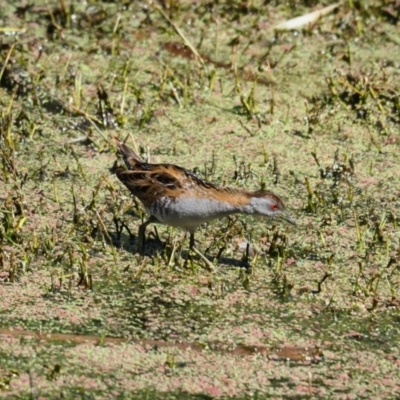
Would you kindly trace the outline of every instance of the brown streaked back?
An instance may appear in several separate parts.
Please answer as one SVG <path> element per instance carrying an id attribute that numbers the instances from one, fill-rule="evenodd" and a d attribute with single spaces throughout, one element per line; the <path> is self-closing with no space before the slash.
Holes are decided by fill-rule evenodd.
<path id="1" fill-rule="evenodd" d="M 264 190 L 253 192 L 243 189 L 224 187 L 219 186 L 200 178 L 193 173 L 186 169 L 172 164 L 150 164 L 145 162 L 132 150 L 128 146 L 121 142 L 117 141 L 117 146 L 119 151 L 122 155 L 125 163 L 128 170 L 120 167 L 115 170 L 116 174 L 119 180 L 147 207 L 151 206 L 155 201 L 164 196 L 174 199 L 179 197 L 184 198 L 195 197 L 200 199 L 204 198 L 218 200 L 232 205 L 238 207 L 248 204 L 252 197 L 271 197 L 277 202 L 278 206 L 282 211 L 285 208 L 281 199 L 272 192 Z"/>

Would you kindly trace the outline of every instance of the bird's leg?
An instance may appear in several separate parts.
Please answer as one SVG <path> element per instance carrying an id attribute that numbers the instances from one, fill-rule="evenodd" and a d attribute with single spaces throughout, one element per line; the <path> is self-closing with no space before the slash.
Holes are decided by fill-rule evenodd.
<path id="1" fill-rule="evenodd" d="M 249 261 L 250 246 L 250 242 L 247 242 L 246 249 L 245 253 L 242 259 L 242 266 L 247 269 L 251 268 L 251 265 Z"/>
<path id="2" fill-rule="evenodd" d="M 191 250 L 195 245 L 194 234 L 194 233 L 190 233 L 190 240 L 189 245 Z"/>
<path id="3" fill-rule="evenodd" d="M 215 272 L 215 268 L 214 264 L 209 261 L 195 246 L 194 233 L 191 232 L 190 235 L 190 250 L 192 250 L 195 254 L 199 256 L 200 259 L 204 261 L 206 265 L 209 269 L 211 272 Z"/>
<path id="4" fill-rule="evenodd" d="M 147 226 L 151 223 L 158 222 L 158 221 L 154 216 L 150 216 L 149 219 L 140 225 L 138 233 L 138 245 L 137 249 L 139 253 L 143 255 L 144 254 L 145 246 L 145 231 Z"/>

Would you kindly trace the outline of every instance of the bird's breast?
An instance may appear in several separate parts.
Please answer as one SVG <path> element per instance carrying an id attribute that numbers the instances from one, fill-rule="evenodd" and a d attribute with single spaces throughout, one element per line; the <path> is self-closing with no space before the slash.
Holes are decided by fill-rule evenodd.
<path id="1" fill-rule="evenodd" d="M 148 212 L 155 217 L 162 223 L 173 226 L 187 228 L 195 228 L 201 224 L 216 218 L 223 217 L 238 212 L 237 208 L 226 202 L 222 202 L 214 199 L 186 197 L 180 198 L 161 197 L 149 207 L 147 207 Z"/>

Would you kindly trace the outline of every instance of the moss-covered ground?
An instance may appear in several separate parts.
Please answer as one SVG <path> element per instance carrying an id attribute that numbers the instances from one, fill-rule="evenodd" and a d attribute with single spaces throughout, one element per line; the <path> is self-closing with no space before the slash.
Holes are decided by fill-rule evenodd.
<path id="1" fill-rule="evenodd" d="M 322 18 L 291 31 L 276 31 L 276 24 L 327 6 L 329 2 L 240 0 L 200 1 L 54 1 L 16 2 L 4 0 L 0 14 L 0 397 L 42 399 L 109 399 L 308 398 L 363 399 L 400 397 L 400 238 L 399 225 L 400 165 L 400 5 L 394 0 L 344 1 Z M 212 182 L 251 189 L 268 188 L 280 195 L 298 224 L 294 227 L 278 221 L 237 216 L 202 227 L 196 234 L 197 247 L 216 265 L 216 273 L 209 272 L 198 257 L 189 252 L 186 232 L 158 225 L 148 227 L 145 256 L 136 253 L 137 229 L 145 215 L 141 205 L 111 173 L 117 155 L 113 137 L 124 139 L 150 161 L 179 164 Z"/>

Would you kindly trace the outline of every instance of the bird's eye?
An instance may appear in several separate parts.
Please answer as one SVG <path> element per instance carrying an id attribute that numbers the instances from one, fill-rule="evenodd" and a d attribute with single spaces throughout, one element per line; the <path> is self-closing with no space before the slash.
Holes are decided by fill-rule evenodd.
<path id="1" fill-rule="evenodd" d="M 278 209 L 276 208 L 278 208 L 276 204 L 271 204 L 270 207 L 271 210 L 274 211 Z"/>

